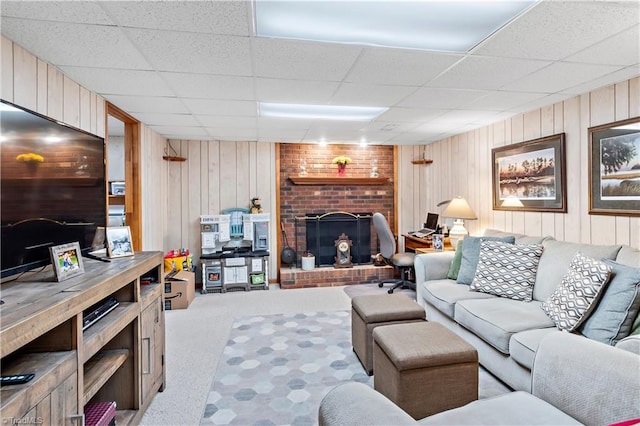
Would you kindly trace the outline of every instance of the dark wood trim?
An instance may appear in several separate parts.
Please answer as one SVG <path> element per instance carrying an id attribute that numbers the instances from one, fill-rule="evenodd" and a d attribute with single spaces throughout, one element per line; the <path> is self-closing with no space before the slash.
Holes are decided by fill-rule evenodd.
<path id="1" fill-rule="evenodd" d="M 427 165 L 433 163 L 433 160 L 430 160 L 425 159 L 421 160 L 412 160 L 411 163 L 415 165 Z"/>
<path id="2" fill-rule="evenodd" d="M 133 246 L 135 251 L 142 250 L 142 206 L 141 183 L 141 125 L 139 121 L 113 104 L 107 102 L 105 121 L 109 115 L 118 119 L 124 123 L 125 131 L 124 141 L 125 147 L 125 196 L 124 200 L 126 225 L 130 227 Z M 105 123 L 106 135 L 108 141 L 108 128 Z"/>

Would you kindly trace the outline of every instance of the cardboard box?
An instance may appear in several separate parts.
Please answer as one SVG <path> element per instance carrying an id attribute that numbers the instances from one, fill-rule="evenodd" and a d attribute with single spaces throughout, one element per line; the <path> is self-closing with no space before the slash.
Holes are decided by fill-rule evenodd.
<path id="1" fill-rule="evenodd" d="M 193 272 L 183 271 L 179 271 L 171 278 L 165 276 L 165 293 L 164 297 L 165 303 L 165 310 L 180 309 L 186 309 L 193 300 L 195 296 L 195 275 Z"/>

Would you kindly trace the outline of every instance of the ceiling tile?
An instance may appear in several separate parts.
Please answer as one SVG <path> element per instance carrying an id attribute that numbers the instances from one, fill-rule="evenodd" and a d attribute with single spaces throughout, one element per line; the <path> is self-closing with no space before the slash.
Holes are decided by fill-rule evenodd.
<path id="1" fill-rule="evenodd" d="M 483 89 L 497 89 L 515 80 L 519 79 L 544 67 L 552 62 L 507 58 L 491 57 L 469 56 L 452 67 L 434 80 L 429 83 L 429 87 L 458 88 Z"/>
<path id="2" fill-rule="evenodd" d="M 120 95 L 108 95 L 104 97 L 110 102 L 122 109 L 130 113 L 173 113 L 184 114 L 190 112 L 179 98 L 171 97 L 132 96 Z"/>
<path id="3" fill-rule="evenodd" d="M 377 119 L 378 120 L 390 122 L 420 122 L 427 121 L 442 114 L 448 110 L 446 109 L 414 108 L 392 107 L 384 113 L 380 115 Z"/>
<path id="4" fill-rule="evenodd" d="M 178 126 L 183 127 L 196 126 L 200 125 L 193 115 L 189 114 L 161 113 L 133 113 L 132 115 L 142 122 L 146 123 L 150 126 Z"/>
<path id="5" fill-rule="evenodd" d="M 307 104 L 326 104 L 337 89 L 340 83 L 335 82 L 300 80 L 270 79 L 270 78 L 255 78 L 255 96 L 258 101 L 267 102 Z"/>
<path id="6" fill-rule="evenodd" d="M 468 104 L 469 107 L 478 110 L 504 111 L 518 106 L 534 100 L 546 95 L 547 94 L 535 93 L 499 91 L 491 91 L 490 93 Z"/>
<path id="7" fill-rule="evenodd" d="M 616 35 L 610 38 L 585 49 L 574 55 L 567 57 L 564 61 L 571 62 L 577 62 L 608 65 L 631 65 L 640 63 L 640 25 L 636 25 L 631 28 Z"/>
<path id="8" fill-rule="evenodd" d="M 342 81 L 361 51 L 361 47 L 276 39 L 253 38 L 252 42 L 255 61 L 255 76 L 260 77 L 323 81 Z"/>
<path id="9" fill-rule="evenodd" d="M 331 105 L 360 106 L 389 107 L 394 105 L 419 88 L 415 87 L 407 86 L 376 85 L 366 84 L 342 83 L 335 94 L 331 99 Z"/>
<path id="10" fill-rule="evenodd" d="M 104 96 L 111 94 L 122 95 L 175 96 L 175 94 L 160 77 L 158 73 L 154 71 L 115 69 L 83 67 L 61 66 L 61 70 L 72 79 L 82 85 Z"/>
<path id="11" fill-rule="evenodd" d="M 192 127 L 170 126 L 148 126 L 153 130 L 169 139 L 209 139 L 209 136 L 205 129 L 201 127 Z"/>
<path id="12" fill-rule="evenodd" d="M 183 101 L 191 113 L 198 115 L 211 115 L 218 114 L 224 116 L 257 116 L 257 106 L 255 102 L 251 101 L 214 100 L 206 99 L 201 99 L 185 98 Z"/>
<path id="13" fill-rule="evenodd" d="M 430 88 L 426 87 L 418 90 L 401 102 L 398 106 L 409 107 L 423 107 L 447 109 L 452 109 L 471 102 L 487 94 L 487 91 L 473 90 L 463 90 L 439 88 Z"/>
<path id="14" fill-rule="evenodd" d="M 178 97 L 195 98 L 228 99 L 243 100 L 249 100 L 253 99 L 253 78 L 247 77 L 185 73 L 160 72 L 160 76 L 169 86 Z"/>
<path id="15" fill-rule="evenodd" d="M 120 26 L 175 31 L 194 32 L 229 35 L 249 36 L 249 29 L 250 19 L 247 14 L 251 3 L 242 1 L 194 1 L 190 2 L 182 1 L 127 1 L 121 2 L 105 1 L 100 3 Z"/>
<path id="16" fill-rule="evenodd" d="M 197 115 L 195 116 L 199 123 L 206 127 L 233 127 L 246 128 L 255 127 L 256 123 L 256 117 L 238 116 L 230 116 L 208 115 Z"/>
<path id="17" fill-rule="evenodd" d="M 1 6 L 3 19 L 7 17 L 26 18 L 31 20 L 48 21 L 54 21 L 70 23 L 96 24 L 103 25 L 114 25 L 115 23 L 105 12 L 100 6 L 99 2 L 86 1 L 82 2 L 56 1 L 13 1 L 3 0 Z"/>
<path id="18" fill-rule="evenodd" d="M 242 141 L 245 140 L 257 140 L 257 132 L 255 127 L 249 128 L 237 128 L 215 127 L 207 127 L 206 129 L 208 134 L 214 138 L 218 140 Z"/>
<path id="19" fill-rule="evenodd" d="M 594 1 L 590 2 L 560 1 L 540 1 L 529 11 L 496 33 L 485 42 L 471 52 L 482 55 L 558 60 L 574 54 L 601 40 L 617 33 L 621 30 L 638 24 L 639 19 L 640 5 L 637 1 L 623 2 L 606 2 Z"/>
<path id="20" fill-rule="evenodd" d="M 547 93 L 553 93 L 565 90 L 578 84 L 585 83 L 598 77 L 617 71 L 621 67 L 617 66 L 611 66 L 588 64 L 579 64 L 563 62 L 557 62 L 533 74 L 527 76 L 519 80 L 504 86 L 504 90 Z"/>
<path id="21" fill-rule="evenodd" d="M 463 57 L 462 55 L 450 54 L 443 54 L 428 52 L 398 49 L 378 48 L 366 48 L 345 80 L 349 82 L 358 83 L 417 86 L 421 86 L 438 75 Z"/>
<path id="22" fill-rule="evenodd" d="M 104 68 L 137 69 L 151 69 L 150 65 L 125 36 L 119 28 L 111 26 L 76 24 L 8 18 L 2 17 L 2 34 L 12 40 L 20 40 L 19 44 L 31 52 L 36 52 L 41 59 L 61 67 L 65 65 Z M 43 38 L 42 34 L 48 35 Z"/>
<path id="23" fill-rule="evenodd" d="M 161 71 L 166 71 L 246 76 L 251 75 L 251 64 L 249 40 L 247 37 L 229 36 L 222 36 L 212 37 L 206 34 L 138 29 L 123 29 L 131 40 L 141 51 L 145 52 L 145 56 L 154 67 Z"/>
<path id="24" fill-rule="evenodd" d="M 636 77 L 640 75 L 640 66 L 636 65 L 633 65 L 614 72 L 601 77 L 596 78 L 580 85 L 574 86 L 562 91 L 562 93 L 577 95 L 612 84 L 624 81 Z"/>

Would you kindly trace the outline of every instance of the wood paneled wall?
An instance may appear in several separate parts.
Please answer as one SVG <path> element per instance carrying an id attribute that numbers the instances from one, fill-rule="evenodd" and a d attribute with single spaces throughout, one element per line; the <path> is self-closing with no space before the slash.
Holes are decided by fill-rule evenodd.
<path id="1" fill-rule="evenodd" d="M 1 53 L 0 96 L 6 100 L 99 136 L 105 138 L 106 122 L 106 102 L 102 97 L 86 89 L 66 76 L 54 67 L 36 57 L 16 43 L 2 36 L 1 41 Z M 143 233 L 142 250 L 165 250 L 164 240 L 167 232 L 166 212 L 156 206 L 166 205 L 166 186 L 161 183 L 167 180 L 162 178 L 166 172 L 161 160 L 165 139 L 143 125 L 141 141 L 143 156 L 140 172 L 143 191 Z"/>
<path id="2" fill-rule="evenodd" d="M 519 115 L 504 121 L 424 146 L 402 146 L 400 152 L 400 199 L 399 214 L 401 231 L 412 230 L 425 216 L 427 211 L 442 213 L 444 206 L 438 208 L 436 203 L 460 195 L 467 199 L 478 216 L 478 220 L 464 222 L 470 234 L 481 234 L 487 227 L 533 235 L 550 235 L 560 240 L 599 244 L 627 244 L 640 248 L 640 217 L 588 215 L 588 127 L 640 116 L 640 77 L 637 77 Z M 491 166 L 491 148 L 562 133 L 566 134 L 568 212 L 564 214 L 553 213 L 492 211 Z M 431 165 L 412 165 L 410 160 L 422 158 L 423 150 L 425 157 L 434 160 Z"/>
<path id="3" fill-rule="evenodd" d="M 276 278 L 277 235 L 276 229 L 280 226 L 274 222 L 276 217 L 275 158 L 275 144 L 271 143 L 238 141 L 238 142 L 195 140 L 170 140 L 169 142 L 178 155 L 187 159 L 183 162 L 163 162 L 166 169 L 165 180 L 167 191 L 166 211 L 168 228 L 164 245 L 169 248 L 189 247 L 199 257 L 201 240 L 199 228 L 200 215 L 209 214 L 220 214 L 222 209 L 238 207 L 249 208 L 252 197 L 260 197 L 264 211 L 270 214 L 270 260 L 269 277 Z"/>

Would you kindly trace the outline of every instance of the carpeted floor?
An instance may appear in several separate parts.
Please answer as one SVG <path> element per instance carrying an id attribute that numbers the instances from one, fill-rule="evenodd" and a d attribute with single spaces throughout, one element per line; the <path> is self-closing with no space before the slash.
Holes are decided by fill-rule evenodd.
<path id="1" fill-rule="evenodd" d="M 390 285 L 386 285 L 381 288 L 376 284 L 361 284 L 359 285 L 352 285 L 344 287 L 344 292 L 351 298 L 358 295 L 387 294 L 388 290 L 393 287 Z M 394 294 L 402 294 L 415 300 L 416 300 L 416 294 L 415 290 L 399 288 L 394 290 Z"/>
<path id="2" fill-rule="evenodd" d="M 336 311 L 242 317 L 235 321 L 221 359 L 210 391 L 201 424 L 227 425 L 317 425 L 317 409 L 322 398 L 331 388 L 344 381 L 358 381 L 372 385 L 372 378 L 366 375 L 352 350 L 350 339 L 350 311 Z"/>

